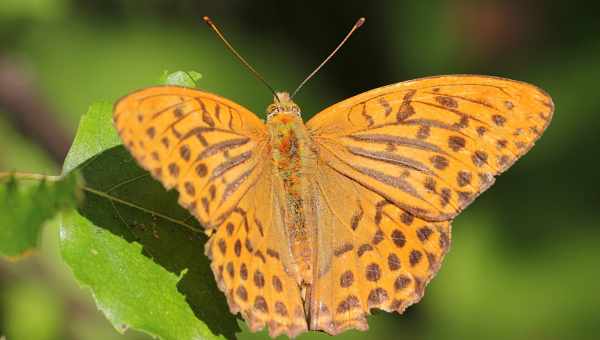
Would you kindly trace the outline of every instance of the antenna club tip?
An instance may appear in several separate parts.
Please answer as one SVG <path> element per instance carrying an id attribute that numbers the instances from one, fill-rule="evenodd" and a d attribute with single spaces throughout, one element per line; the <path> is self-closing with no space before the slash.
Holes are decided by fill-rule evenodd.
<path id="1" fill-rule="evenodd" d="M 356 28 L 359 28 L 360 27 L 365 23 L 366 19 L 365 17 L 362 17 L 358 19 L 355 25 Z"/>
<path id="2" fill-rule="evenodd" d="M 202 18 L 207 24 L 211 25 L 213 24 L 211 18 L 208 16 L 203 16 Z"/>

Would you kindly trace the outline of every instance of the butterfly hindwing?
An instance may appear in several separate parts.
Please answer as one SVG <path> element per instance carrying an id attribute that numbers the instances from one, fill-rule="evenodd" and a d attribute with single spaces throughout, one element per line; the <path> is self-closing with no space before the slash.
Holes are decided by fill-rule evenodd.
<path id="1" fill-rule="evenodd" d="M 219 287 L 225 294 L 232 313 L 241 313 L 252 331 L 262 329 L 265 325 L 269 326 L 269 334 L 273 337 L 283 333 L 291 337 L 308 330 L 298 284 L 289 270 L 293 261 L 290 256 L 289 247 L 282 222 L 281 217 L 277 215 L 278 199 L 271 177 L 263 176 L 242 200 L 206 245 L 206 252 L 211 260 L 211 267 L 214 273 Z"/>
<path id="2" fill-rule="evenodd" d="M 450 245 L 450 221 L 428 222 L 418 218 L 402 210 L 380 195 L 364 187 L 336 171 L 322 162 L 318 167 L 318 177 L 316 181 L 320 221 L 317 237 L 319 247 L 316 272 L 317 278 L 312 286 L 310 310 L 312 329 L 320 329 L 332 334 L 339 334 L 345 330 L 354 328 L 364 330 L 368 328 L 366 318 L 372 308 L 378 308 L 389 312 L 396 311 L 401 313 L 410 305 L 419 301 L 423 295 L 425 286 L 437 271 Z"/>
<path id="3" fill-rule="evenodd" d="M 307 126 L 319 148 L 320 157 L 339 172 L 383 196 L 402 209 L 424 219 L 441 221 L 453 218 L 479 194 L 492 184 L 495 176 L 505 170 L 532 147 L 549 123 L 553 112 L 552 99 L 541 90 L 529 84 L 495 77 L 465 75 L 432 77 L 390 85 L 363 93 L 327 108 L 308 122 Z"/>

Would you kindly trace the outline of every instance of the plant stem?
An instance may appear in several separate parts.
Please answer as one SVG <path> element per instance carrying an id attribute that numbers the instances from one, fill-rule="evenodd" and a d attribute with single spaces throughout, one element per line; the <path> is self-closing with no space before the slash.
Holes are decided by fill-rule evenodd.
<path id="1" fill-rule="evenodd" d="M 39 180 L 37 181 L 45 180 L 54 182 L 59 181 L 62 177 L 60 176 L 46 175 L 34 173 L 12 172 L 0 172 L 0 181 L 5 179 L 14 178 L 22 180 Z"/>

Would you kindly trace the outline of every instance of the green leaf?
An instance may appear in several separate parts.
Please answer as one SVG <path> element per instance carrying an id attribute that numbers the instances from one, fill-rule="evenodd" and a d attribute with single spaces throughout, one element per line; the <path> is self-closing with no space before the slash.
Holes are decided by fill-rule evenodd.
<path id="1" fill-rule="evenodd" d="M 176 274 L 187 270 L 178 286 L 178 290 L 186 296 L 188 302 L 198 318 L 206 323 L 215 333 L 225 334 L 229 339 L 238 329 L 234 316 L 229 313 L 223 294 L 217 288 L 208 260 L 203 251 L 207 237 L 202 231 L 202 227 L 191 214 L 177 203 L 177 193 L 173 191 L 168 192 L 143 169 L 139 167 L 124 147 L 120 146 L 108 150 L 95 157 L 79 168 L 86 180 L 85 199 L 79 210 L 81 214 L 96 225 L 130 242 L 139 242 L 143 247 L 143 255 L 153 259 L 156 265 Z M 138 282 L 139 287 L 143 287 L 145 282 Z M 145 308 L 139 312 L 146 312 Z"/>
<path id="2" fill-rule="evenodd" d="M 52 177 L 40 175 L 22 174 L 3 174 L 0 178 L 0 255 L 14 258 L 24 254 L 36 247 L 44 222 L 56 215 L 58 211 L 75 206 L 77 202 L 78 192 L 78 175 L 75 173 L 65 177 Z"/>
<path id="3" fill-rule="evenodd" d="M 104 102 L 92 104 L 86 114 L 82 116 L 73 144 L 66 157 L 63 167 L 63 173 L 67 173 L 71 171 L 80 164 L 97 154 L 114 146 L 122 144 L 112 121 L 112 104 Z"/>
<path id="4" fill-rule="evenodd" d="M 198 81 L 203 77 L 200 73 L 193 71 L 178 71 L 171 73 L 165 70 L 159 80 L 161 84 L 183 86 L 187 87 L 194 88 L 198 86 Z"/>
<path id="5" fill-rule="evenodd" d="M 135 242 L 131 243 L 95 225 L 87 219 L 74 212 L 65 214 L 60 232 L 61 254 L 71 267 L 76 277 L 83 285 L 92 289 L 97 304 L 113 324 L 118 331 L 123 332 L 129 327 L 141 330 L 151 335 L 167 339 L 217 339 L 204 324 L 197 319 L 185 300 L 185 296 L 178 292 L 177 288 L 180 277 L 156 265 L 151 259 L 142 255 L 143 247 Z"/>

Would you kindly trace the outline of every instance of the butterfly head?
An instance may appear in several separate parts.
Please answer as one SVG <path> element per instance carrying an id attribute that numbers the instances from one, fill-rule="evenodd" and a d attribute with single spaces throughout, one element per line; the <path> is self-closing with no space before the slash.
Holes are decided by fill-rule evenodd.
<path id="1" fill-rule="evenodd" d="M 274 115 L 281 114 L 286 114 L 291 115 L 289 114 L 300 116 L 301 112 L 299 107 L 291 98 L 288 92 L 276 92 L 276 96 L 273 103 L 267 107 L 267 113 L 269 118 Z"/>

